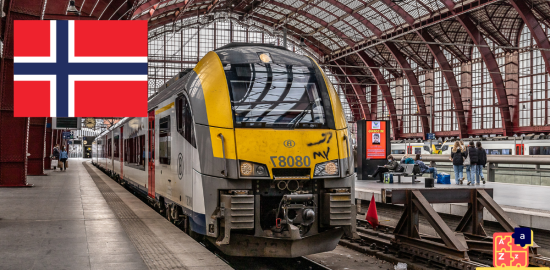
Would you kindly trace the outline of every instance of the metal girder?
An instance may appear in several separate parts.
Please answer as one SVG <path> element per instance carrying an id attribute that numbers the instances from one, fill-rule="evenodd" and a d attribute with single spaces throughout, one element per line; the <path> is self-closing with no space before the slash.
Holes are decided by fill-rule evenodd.
<path id="1" fill-rule="evenodd" d="M 538 48 L 547 49 L 547 50 L 540 50 L 543 59 L 548 73 L 550 73 L 550 51 L 548 51 L 550 48 L 550 41 L 541 25 L 531 10 L 523 0 L 509 0 L 510 3 L 515 9 L 519 14 L 525 23 L 532 35 L 537 44 Z"/>
<path id="2" fill-rule="evenodd" d="M 163 1 L 164 0 L 148 0 L 150 1 L 146 2 L 138 7 L 133 13 L 131 17 L 133 17 L 137 15 L 155 5 Z M 137 0 L 135 1 L 139 1 L 141 0 Z"/>
<path id="3" fill-rule="evenodd" d="M 357 52 L 357 54 L 363 63 L 368 67 L 370 71 L 374 76 L 375 79 L 381 90 L 383 97 L 390 112 L 390 118 L 394 136 L 394 138 L 399 138 L 401 133 L 400 134 L 400 129 L 396 113 L 396 110 L 391 92 L 387 83 L 383 75 L 377 67 L 378 67 L 374 60 L 367 55 L 364 51 Z"/>
<path id="4" fill-rule="evenodd" d="M 366 99 L 366 94 L 362 87 L 358 85 L 358 81 L 356 77 L 352 77 L 348 76 L 347 77 L 348 73 L 346 69 L 341 66 L 346 64 L 341 60 L 336 60 L 335 63 L 339 68 L 345 76 L 347 80 L 351 83 L 351 87 L 353 88 L 355 96 L 359 104 L 360 111 L 361 113 L 360 117 L 355 119 L 358 120 L 364 119 L 368 120 L 371 120 L 371 116 L 370 111 L 368 107 L 368 103 Z"/>
<path id="5" fill-rule="evenodd" d="M 179 8 L 182 8 L 182 6 L 184 10 L 187 6 L 191 1 L 192 0 L 186 0 L 186 1 L 171 5 L 162 7 L 163 8 L 156 9 L 153 14 L 163 14 L 161 13 L 172 11 L 170 10 L 180 9 L 180 13 L 182 9 Z M 149 12 L 135 18 L 134 20 L 147 20 L 153 16 Z"/>
<path id="6" fill-rule="evenodd" d="M 459 87 L 452 68 L 444 54 L 439 45 L 431 44 L 427 44 L 427 46 L 438 63 L 446 80 L 448 86 L 451 93 L 452 101 L 455 106 L 455 110 L 458 122 L 458 125 L 460 134 L 460 138 L 468 138 L 468 129 L 465 116 L 460 89 Z M 431 36 L 426 30 L 421 30 L 417 32 L 417 33 L 420 38 L 426 42 L 436 42 Z"/>
<path id="7" fill-rule="evenodd" d="M 46 123 L 47 119 L 43 117 L 30 117 L 29 130 L 28 148 L 27 152 L 30 154 L 27 158 L 27 175 L 44 175 L 44 162 L 46 139 L 45 141 Z"/>
<path id="8" fill-rule="evenodd" d="M 500 72 L 499 66 L 493 53 L 478 29 L 467 14 L 464 14 L 457 17 L 456 18 L 462 25 L 476 46 L 479 46 L 478 49 L 489 72 L 493 83 L 493 88 L 497 96 L 498 102 L 502 119 L 503 133 L 504 136 L 512 136 L 513 130 L 510 111 L 506 89 L 502 75 Z"/>
<path id="9" fill-rule="evenodd" d="M 406 76 L 410 86 L 413 91 L 416 102 L 419 107 L 419 111 L 423 130 L 423 138 L 426 139 L 425 134 L 430 133 L 430 126 L 427 115 L 426 106 L 420 86 L 418 80 L 411 67 L 409 63 L 401 51 L 397 47 L 394 43 L 386 42 L 385 45 L 387 49 L 391 52 L 395 59 L 404 70 L 405 76 Z"/>
<path id="10" fill-rule="evenodd" d="M 457 111 L 458 124 L 461 138 L 466 138 L 468 135 L 461 95 L 455 76 L 449 63 L 439 45 L 431 44 L 426 44 L 427 47 L 441 67 L 443 71 L 442 72 L 450 89 L 453 102 Z M 410 25 L 414 27 L 415 19 L 398 5 L 388 0 L 382 0 L 386 5 L 399 15 Z M 415 33 L 425 42 L 436 42 L 427 31 L 420 30 Z M 425 109 L 421 114 L 426 116 L 425 104 L 423 98 L 422 100 L 423 106 L 420 107 Z M 413 83 L 409 77 L 407 76 L 411 85 L 415 85 L 419 88 L 419 83 Z M 415 88 L 413 87 L 415 97 L 417 94 Z M 407 75 L 407 70 L 405 70 L 405 74 Z M 423 122 L 424 125 L 424 118 L 422 118 Z M 415 75 L 414 79 L 417 80 Z M 417 98 L 417 104 L 419 104 Z"/>

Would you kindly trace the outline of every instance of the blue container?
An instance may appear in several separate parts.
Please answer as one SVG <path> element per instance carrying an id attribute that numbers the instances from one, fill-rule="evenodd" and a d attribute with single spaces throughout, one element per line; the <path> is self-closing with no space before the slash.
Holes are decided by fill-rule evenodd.
<path id="1" fill-rule="evenodd" d="M 438 174 L 437 177 L 437 184 L 450 184 L 450 175 Z"/>

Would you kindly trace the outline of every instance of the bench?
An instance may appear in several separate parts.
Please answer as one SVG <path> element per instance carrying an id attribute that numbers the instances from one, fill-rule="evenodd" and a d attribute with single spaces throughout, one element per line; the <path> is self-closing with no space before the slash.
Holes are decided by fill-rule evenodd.
<path id="1" fill-rule="evenodd" d="M 392 175 L 397 176 L 398 180 L 398 183 L 401 183 L 401 177 L 404 176 L 411 176 L 412 180 L 413 185 L 414 184 L 417 176 L 421 176 L 422 174 L 420 171 L 419 166 L 416 164 L 399 164 L 404 168 L 404 172 L 392 172 Z"/>

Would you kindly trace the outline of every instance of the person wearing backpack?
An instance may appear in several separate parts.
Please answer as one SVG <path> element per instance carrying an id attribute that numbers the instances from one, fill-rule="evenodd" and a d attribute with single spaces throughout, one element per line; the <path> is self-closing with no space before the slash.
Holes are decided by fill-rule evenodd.
<path id="1" fill-rule="evenodd" d="M 467 148 L 467 159 L 465 163 L 466 167 L 466 171 L 468 180 L 468 185 L 475 185 L 476 176 L 477 172 L 478 154 L 478 153 L 473 141 L 470 141 L 469 145 Z M 469 158 L 469 163 L 468 161 Z"/>
<path id="2" fill-rule="evenodd" d="M 456 141 L 454 144 L 451 155 L 451 158 L 453 163 L 453 167 L 455 175 L 455 183 L 458 185 L 463 183 L 464 179 L 463 175 L 464 161 L 465 156 L 466 158 L 466 153 L 461 146 L 459 141 Z"/>
<path id="3" fill-rule="evenodd" d="M 59 144 L 56 144 L 53 149 L 52 154 L 52 160 L 54 160 L 58 161 L 59 159 L 60 152 L 59 151 Z M 54 162 L 53 161 L 54 167 L 53 169 L 56 170 L 57 166 L 54 164 L 58 164 Z"/>
<path id="4" fill-rule="evenodd" d="M 68 154 L 64 146 L 63 145 L 60 154 L 60 161 L 63 165 L 63 171 L 66 171 L 68 156 Z M 61 166 L 60 169 L 61 171 Z"/>
<path id="5" fill-rule="evenodd" d="M 486 182 L 484 178 L 483 172 L 483 168 L 484 168 L 487 162 L 487 155 L 486 151 L 482 146 L 481 142 L 477 142 L 476 144 L 478 157 L 477 168 L 476 181 L 479 186 L 480 182 L 479 178 L 481 178 L 481 182 L 482 180 L 484 185 Z"/>

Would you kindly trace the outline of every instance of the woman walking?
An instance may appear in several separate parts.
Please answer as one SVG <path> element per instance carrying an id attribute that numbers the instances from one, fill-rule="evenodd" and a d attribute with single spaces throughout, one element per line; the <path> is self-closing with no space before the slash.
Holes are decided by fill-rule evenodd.
<path id="1" fill-rule="evenodd" d="M 463 183 L 464 179 L 463 175 L 464 161 L 465 156 L 466 158 L 466 153 L 461 146 L 459 141 L 456 141 L 452 150 L 451 156 L 453 163 L 453 167 L 455 175 L 455 183 L 458 185 Z"/>
<path id="2" fill-rule="evenodd" d="M 487 162 L 487 154 L 485 150 L 482 146 L 481 142 L 477 142 L 476 144 L 478 157 L 476 180 L 476 181 L 479 186 L 480 182 L 480 177 L 484 185 L 486 182 L 483 173 L 483 169 L 485 166 Z"/>
<path id="3" fill-rule="evenodd" d="M 60 154 L 60 161 L 63 165 L 63 171 L 66 171 L 67 164 L 68 154 L 64 146 L 63 145 Z M 61 171 L 61 166 L 60 169 Z"/>
<path id="4" fill-rule="evenodd" d="M 467 149 L 467 157 L 469 157 L 469 159 L 470 163 L 467 165 L 466 170 L 468 181 L 468 185 L 474 185 L 475 183 L 477 171 L 478 155 L 477 149 L 476 149 L 473 141 L 470 141 L 469 146 Z"/>
<path id="5" fill-rule="evenodd" d="M 59 148 L 59 144 L 56 144 L 53 149 L 52 154 L 52 160 L 56 160 L 58 162 L 52 162 L 54 165 L 54 168 L 53 168 L 55 171 L 57 166 L 55 164 L 57 164 L 59 161 L 59 154 L 60 156 Z"/>

